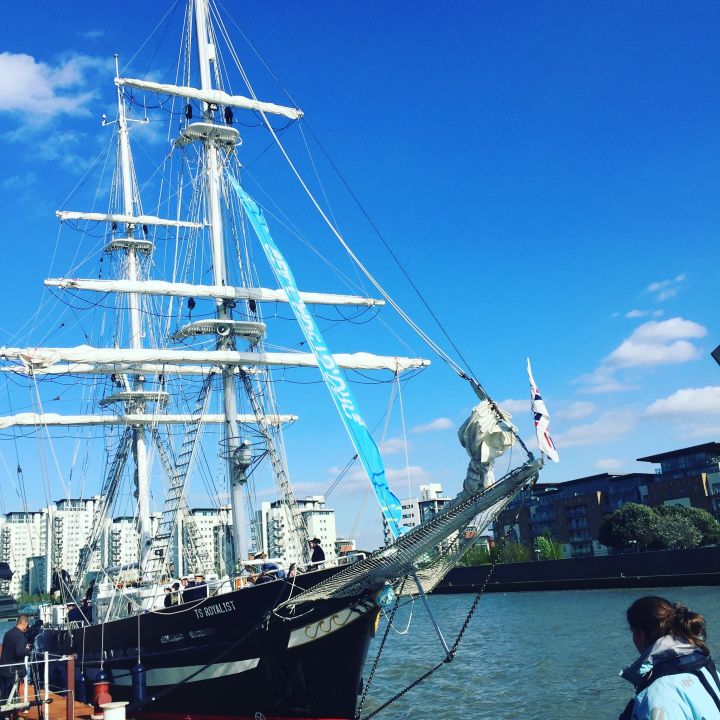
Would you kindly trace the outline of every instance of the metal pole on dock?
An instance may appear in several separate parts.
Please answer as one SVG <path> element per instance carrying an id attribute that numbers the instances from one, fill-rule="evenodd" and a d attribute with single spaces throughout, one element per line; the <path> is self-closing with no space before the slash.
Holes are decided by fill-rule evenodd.
<path id="1" fill-rule="evenodd" d="M 49 720 L 49 652 L 45 650 L 44 655 L 44 699 L 43 710 L 44 720 Z"/>
<path id="2" fill-rule="evenodd" d="M 75 702 L 75 655 L 70 655 L 67 660 L 67 684 L 66 707 L 66 720 L 75 720 L 74 708 Z"/>

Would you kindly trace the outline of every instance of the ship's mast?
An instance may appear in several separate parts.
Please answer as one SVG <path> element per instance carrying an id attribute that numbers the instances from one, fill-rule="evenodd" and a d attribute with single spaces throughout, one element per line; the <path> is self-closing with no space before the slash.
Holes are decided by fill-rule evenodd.
<path id="1" fill-rule="evenodd" d="M 248 556 L 245 510 L 246 477 L 241 459 L 242 450 L 237 419 L 237 399 L 232 367 L 223 367 L 222 377 L 225 424 L 225 445 L 231 492 L 233 547 L 236 562 Z M 229 285 L 224 253 L 223 224 L 220 202 L 221 195 L 219 165 L 219 151 L 211 134 L 203 143 L 206 179 L 206 195 L 210 224 L 210 234 L 213 262 L 213 277 L 215 286 L 225 286 Z M 208 33 L 208 0 L 195 0 L 195 17 L 201 87 L 205 91 L 213 90 L 211 66 L 216 61 L 214 44 Z M 216 317 L 220 320 L 231 320 L 231 305 L 226 301 L 219 299 L 216 303 Z M 232 350 L 234 343 L 231 333 L 225 336 L 218 334 L 217 350 Z M 214 112 L 218 108 L 205 101 L 203 107 L 204 122 L 214 123 Z"/>
<path id="2" fill-rule="evenodd" d="M 132 450 L 135 463 L 135 481 L 136 485 L 140 542 L 140 561 L 143 562 L 151 537 L 149 498 L 149 481 L 147 455 L 146 434 L 144 425 L 133 426 Z M 128 124 L 122 86 L 118 86 L 117 92 L 118 114 L 118 134 L 123 212 L 129 216 L 135 215 L 134 198 L 134 182 L 132 172 Z M 134 241 L 137 226 L 133 223 L 126 223 L 126 276 L 128 280 L 136 282 L 140 279 L 138 256 Z M 128 293 L 130 333 L 130 347 L 134 349 L 142 349 L 142 326 L 139 305 L 139 295 L 135 293 Z M 144 379 L 143 375 L 131 375 L 129 380 L 132 392 L 143 393 Z M 130 407 L 125 407 L 128 412 L 139 409 L 133 401 L 129 401 Z M 115 54 L 116 76 L 119 76 L 118 58 Z"/>

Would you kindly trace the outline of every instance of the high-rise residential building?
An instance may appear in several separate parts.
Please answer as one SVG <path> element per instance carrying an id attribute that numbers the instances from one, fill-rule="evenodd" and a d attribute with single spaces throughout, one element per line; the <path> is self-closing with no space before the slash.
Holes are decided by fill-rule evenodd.
<path id="1" fill-rule="evenodd" d="M 108 526 L 106 535 L 108 546 L 107 550 L 108 564 L 112 566 L 118 566 L 130 564 L 137 561 L 139 549 L 139 535 L 136 518 L 128 516 L 123 516 L 112 519 Z"/>
<path id="2" fill-rule="evenodd" d="M 50 554 L 52 568 L 65 570 L 72 576 L 77 568 L 80 557 L 80 551 L 87 543 L 92 531 L 94 520 L 94 513 L 100 497 L 96 496 L 90 499 L 74 498 L 59 500 L 48 507 L 48 514 L 51 550 Z M 88 571 L 98 571 L 102 565 L 107 565 L 107 543 L 101 543 L 100 552 L 94 554 L 88 567 Z"/>
<path id="3" fill-rule="evenodd" d="M 48 545 L 48 510 L 28 512 L 17 511 L 8 513 L 3 517 L 0 529 L 0 561 L 7 562 L 13 572 L 13 576 L 9 584 L 9 594 L 15 596 L 28 591 L 28 558 L 35 556 L 47 556 L 50 552 Z M 49 578 L 46 577 L 42 587 L 49 586 Z"/>
<path id="4" fill-rule="evenodd" d="M 303 560 L 297 537 L 288 531 L 291 526 L 287 506 L 283 501 L 263 502 L 261 508 L 256 514 L 256 537 L 259 538 L 257 550 L 266 552 L 268 556 L 281 559 L 287 563 L 298 563 Z M 325 506 L 325 497 L 317 494 L 297 501 L 306 524 L 309 538 L 318 538 L 325 553 L 326 560 L 333 560 L 336 556 L 336 535 L 335 510 Z"/>
<path id="5" fill-rule="evenodd" d="M 225 505 L 218 508 L 197 508 L 190 511 L 191 520 L 195 527 L 196 541 L 201 544 L 204 549 L 207 559 L 206 572 L 214 572 L 222 576 L 231 570 L 232 558 L 232 539 L 231 535 L 232 519 L 232 514 L 230 505 Z M 185 522 L 185 544 L 189 542 L 191 531 Z M 196 568 L 188 568 L 186 572 L 194 572 Z"/>
<path id="6" fill-rule="evenodd" d="M 229 504 L 218 507 L 195 508 L 178 514 L 176 526 L 171 539 L 169 550 L 173 576 L 193 575 L 198 572 L 217 574 L 221 576 L 230 572 L 232 568 L 233 557 L 232 534 L 232 514 Z"/>
<path id="7" fill-rule="evenodd" d="M 418 490 L 418 496 L 401 500 L 402 514 L 402 526 L 412 528 L 425 522 L 451 499 L 443 496 L 442 486 L 437 483 L 419 485 Z M 383 524 L 384 536 L 386 544 L 390 542 L 391 538 L 387 523 L 383 515 Z"/>

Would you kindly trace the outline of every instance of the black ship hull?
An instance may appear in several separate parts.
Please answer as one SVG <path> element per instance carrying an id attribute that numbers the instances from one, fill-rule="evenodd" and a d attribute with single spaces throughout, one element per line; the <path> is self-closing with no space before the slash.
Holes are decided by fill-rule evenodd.
<path id="1" fill-rule="evenodd" d="M 277 581 L 169 608 L 74 630 L 45 630 L 39 639 L 39 647 L 54 652 L 75 652 L 89 686 L 102 668 L 109 677 L 112 699 L 131 702 L 129 717 L 165 720 L 176 718 L 288 720 L 298 718 L 322 720 L 345 720 L 353 718 L 362 681 L 362 670 L 379 612 L 372 601 L 361 597 L 322 601 L 297 608 L 297 615 L 281 619 L 272 610 L 300 588 L 283 581 Z M 131 671 L 139 660 L 146 671 L 145 699 L 138 702 L 139 682 L 133 683 Z M 313 573 L 312 585 L 327 573 Z"/>

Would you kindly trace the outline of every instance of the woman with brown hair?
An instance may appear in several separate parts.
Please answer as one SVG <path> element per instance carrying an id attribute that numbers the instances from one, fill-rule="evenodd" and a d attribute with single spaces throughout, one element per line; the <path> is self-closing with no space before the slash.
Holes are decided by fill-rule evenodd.
<path id="1" fill-rule="evenodd" d="M 706 644 L 706 625 L 703 617 L 681 605 L 656 596 L 646 596 L 635 601 L 627 610 L 627 619 L 635 646 L 642 655 L 620 674 L 635 686 L 635 698 L 630 702 L 619 720 L 720 720 L 720 681 Z"/>

